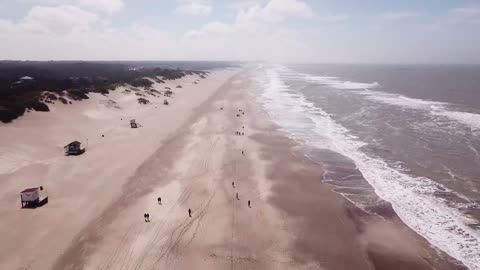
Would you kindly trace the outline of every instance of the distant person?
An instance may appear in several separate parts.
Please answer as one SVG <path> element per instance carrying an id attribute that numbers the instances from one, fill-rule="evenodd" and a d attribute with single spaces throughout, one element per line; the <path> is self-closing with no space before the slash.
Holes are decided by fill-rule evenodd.
<path id="1" fill-rule="evenodd" d="M 232 183 L 232 187 L 235 188 L 235 185 L 233 181 Z"/>
<path id="2" fill-rule="evenodd" d="M 161 199 L 161 197 L 158 197 L 157 200 L 159 205 L 161 205 L 162 204 Z"/>
<path id="3" fill-rule="evenodd" d="M 248 202 L 248 207 L 251 208 L 251 203 L 249 199 Z"/>
<path id="4" fill-rule="evenodd" d="M 191 209 L 189 207 L 188 211 L 189 217 L 192 217 L 191 213 L 192 213 Z"/>
<path id="5" fill-rule="evenodd" d="M 239 200 L 239 196 L 237 191 L 236 195 L 236 199 Z"/>
<path id="6" fill-rule="evenodd" d="M 146 213 L 147 222 L 150 222 L 150 217 L 149 213 Z"/>
<path id="7" fill-rule="evenodd" d="M 148 214 L 144 213 L 144 221 L 147 222 L 147 215 Z"/>
<path id="8" fill-rule="evenodd" d="M 242 155 L 244 155 L 244 151 L 242 149 Z"/>

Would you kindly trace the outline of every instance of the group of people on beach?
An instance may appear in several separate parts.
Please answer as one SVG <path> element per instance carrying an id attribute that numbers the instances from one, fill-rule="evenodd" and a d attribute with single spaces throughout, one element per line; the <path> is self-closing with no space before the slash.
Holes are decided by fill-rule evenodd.
<path id="1" fill-rule="evenodd" d="M 242 131 L 243 132 L 236 131 L 235 134 L 240 136 L 244 136 L 244 132 Z M 241 109 L 237 110 L 243 115 L 246 113 Z M 248 200 L 248 207 L 251 208 L 251 202 L 252 201 Z M 236 199 L 239 200 L 239 195 L 237 191 L 236 194 Z M 241 152 L 242 155 L 245 155 L 245 151 L 243 149 Z M 232 187 L 235 188 L 235 184 L 236 183 L 232 182 Z M 242 130 L 246 129 L 245 128 L 245 126 L 242 126 Z M 237 117 L 240 117 L 240 114 L 237 114 Z"/>
<path id="2" fill-rule="evenodd" d="M 145 222 L 150 222 L 150 217 L 149 213 L 144 213 L 144 218 Z M 157 203 L 160 205 L 162 205 L 162 198 L 160 197 L 157 198 Z M 244 134 L 244 132 L 240 132 L 236 131 L 235 134 L 236 135 L 243 136 Z M 192 216 L 192 211 L 189 207 L 188 212 L 188 214 L 191 219 Z M 248 200 L 247 204 L 250 209 L 251 207 L 251 202 L 252 201 Z M 238 191 L 237 193 L 236 191 L 236 199 L 239 200 L 240 200 Z M 235 183 L 236 182 L 232 181 L 232 187 L 235 188 L 236 188 Z M 244 114 L 244 111 L 240 109 L 239 110 L 240 113 Z M 242 149 L 241 154 L 244 155 L 245 153 L 244 149 L 243 151 Z M 245 129 L 244 125 L 243 127 L 242 125 L 242 129 Z M 223 107 L 220 109 L 223 110 Z M 237 117 L 239 116 L 237 113 Z"/>
<path id="3" fill-rule="evenodd" d="M 240 200 L 239 198 L 239 194 L 240 193 L 236 192 L 236 199 L 239 200 Z M 252 201 L 248 200 L 248 204 L 247 202 L 249 208 L 251 208 L 251 202 Z M 236 188 L 235 183 L 236 182 L 232 182 L 232 187 L 235 188 Z"/>

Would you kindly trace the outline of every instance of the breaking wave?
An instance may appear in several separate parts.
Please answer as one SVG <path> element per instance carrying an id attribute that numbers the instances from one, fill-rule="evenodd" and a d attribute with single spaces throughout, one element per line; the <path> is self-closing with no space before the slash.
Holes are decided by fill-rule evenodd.
<path id="1" fill-rule="evenodd" d="M 463 263 L 471 269 L 480 269 L 480 235 L 465 222 L 469 218 L 456 209 L 448 204 L 442 199 L 433 195 L 437 192 L 454 192 L 426 177 L 417 177 L 408 174 L 399 166 L 369 155 L 361 150 L 367 144 L 351 134 L 349 130 L 335 121 L 330 115 L 305 98 L 303 94 L 292 89 L 283 81 L 283 73 L 277 69 L 273 68 L 264 70 L 259 78 L 263 91 L 259 101 L 275 122 L 286 130 L 295 139 L 316 148 L 331 150 L 351 159 L 380 198 L 391 203 L 395 211 L 404 222 L 434 245 Z M 361 93 L 371 99 L 395 105 L 433 110 L 448 117 L 453 118 L 466 124 L 477 116 L 458 114 L 454 116 L 441 109 L 446 104 L 435 102 L 425 101 L 387 94 L 381 98 L 373 98 L 380 96 L 377 91 L 366 90 Z M 340 80 L 334 77 L 319 77 L 312 76 L 304 78 L 310 82 L 321 83 L 337 89 L 351 89 L 359 90 L 378 87 L 378 83 L 365 84 Z M 291 72 L 286 76 L 293 76 Z"/>
<path id="2" fill-rule="evenodd" d="M 380 87 L 379 82 L 368 83 L 364 83 L 348 81 L 344 81 L 336 77 L 313 76 L 306 74 L 297 74 L 297 76 L 302 76 L 305 80 L 310 82 L 328 86 L 336 89 L 351 90 L 362 90 L 360 91 L 352 91 L 352 93 L 365 96 L 367 99 L 386 104 L 404 107 L 406 108 L 424 110 L 428 111 L 434 115 L 444 117 L 462 124 L 474 130 L 480 130 L 480 113 L 465 112 L 451 109 L 452 105 L 447 103 L 443 102 L 413 98 L 398 94 L 394 94 L 371 90 Z"/>

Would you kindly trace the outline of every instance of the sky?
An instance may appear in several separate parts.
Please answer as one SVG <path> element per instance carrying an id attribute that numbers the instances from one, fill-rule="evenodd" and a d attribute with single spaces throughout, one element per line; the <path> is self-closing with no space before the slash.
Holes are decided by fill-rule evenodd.
<path id="1" fill-rule="evenodd" d="M 480 64 L 480 1 L 445 0 L 209 0 L 0 0 L 0 59 L 7 60 L 203 60 L 296 62 L 303 63 L 433 63 Z"/>

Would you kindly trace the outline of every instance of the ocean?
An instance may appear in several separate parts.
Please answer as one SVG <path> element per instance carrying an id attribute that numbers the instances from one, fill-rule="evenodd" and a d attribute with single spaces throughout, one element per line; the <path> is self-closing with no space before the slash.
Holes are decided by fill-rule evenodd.
<path id="1" fill-rule="evenodd" d="M 323 181 L 332 185 L 334 190 L 359 207 L 373 214 L 388 215 L 392 208 L 405 223 L 435 246 L 463 263 L 471 269 L 480 269 L 480 66 L 454 65 L 265 65 L 257 67 L 257 82 L 261 92 L 258 96 L 258 101 L 280 127 L 303 146 L 303 153 L 314 162 L 318 162 L 324 169 Z"/>

